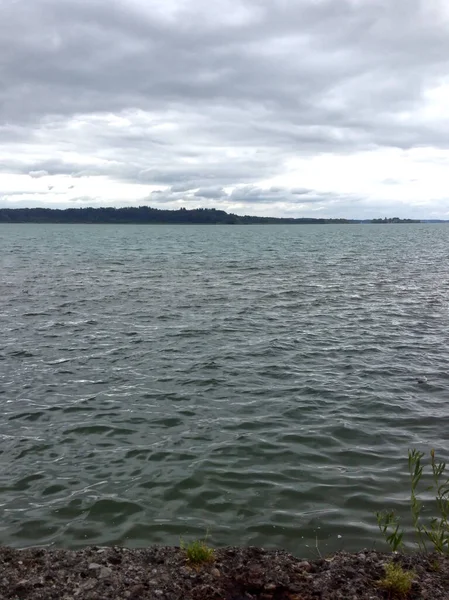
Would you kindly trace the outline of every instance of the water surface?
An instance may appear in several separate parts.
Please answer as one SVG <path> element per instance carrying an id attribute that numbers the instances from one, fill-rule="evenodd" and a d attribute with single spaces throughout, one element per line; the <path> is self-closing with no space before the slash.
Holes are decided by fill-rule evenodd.
<path id="1" fill-rule="evenodd" d="M 50 544 L 69 547 L 97 544 L 147 545 L 153 543 L 178 544 L 180 535 L 189 538 L 210 532 L 212 543 L 279 546 L 304 555 L 318 543 L 322 551 L 371 547 L 377 536 L 373 511 L 388 505 L 407 514 L 408 483 L 405 460 L 408 447 L 435 448 L 447 457 L 449 402 L 449 226 L 421 225 L 242 226 L 0 225 L 0 403 L 3 411 L 0 426 L 0 543 L 18 546 Z M 415 382 L 422 373 L 429 377 L 426 385 Z"/>

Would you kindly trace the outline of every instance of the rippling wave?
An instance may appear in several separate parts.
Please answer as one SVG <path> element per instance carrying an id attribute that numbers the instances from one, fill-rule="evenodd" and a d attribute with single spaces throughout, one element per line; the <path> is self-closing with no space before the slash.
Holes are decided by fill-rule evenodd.
<path id="1" fill-rule="evenodd" d="M 405 512 L 408 486 L 405 460 L 408 446 L 447 452 L 449 361 L 449 227 L 444 225 L 338 226 L 89 226 L 1 225 L 0 230 L 2 273 L 0 284 L 0 399 L 3 417 L 0 426 L 0 468 L 1 542 L 17 546 L 51 544 L 75 547 L 90 543 L 135 545 L 179 543 L 179 536 L 202 535 L 209 529 L 214 544 L 280 545 L 300 554 L 318 538 L 323 549 L 371 547 L 377 536 L 372 512 L 388 505 Z M 420 385 L 415 379 L 425 374 L 429 381 Z"/>

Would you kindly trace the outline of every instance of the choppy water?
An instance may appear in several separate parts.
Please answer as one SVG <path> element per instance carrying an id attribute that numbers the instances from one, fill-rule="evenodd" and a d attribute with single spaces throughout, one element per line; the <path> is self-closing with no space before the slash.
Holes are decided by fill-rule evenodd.
<path id="1" fill-rule="evenodd" d="M 278 545 L 302 555 L 318 541 L 322 551 L 369 546 L 378 538 L 372 512 L 387 505 L 407 511 L 407 447 L 435 448 L 447 456 L 449 429 L 449 225 L 315 226 L 110 226 L 4 225 L 0 227 L 1 286 L 0 291 L 0 408 L 0 542 L 17 546 L 52 544 L 75 547 L 87 544 L 178 544 L 180 535 L 188 538 L 210 532 L 212 544 Z M 429 383 L 419 385 L 414 378 L 426 373 Z"/>

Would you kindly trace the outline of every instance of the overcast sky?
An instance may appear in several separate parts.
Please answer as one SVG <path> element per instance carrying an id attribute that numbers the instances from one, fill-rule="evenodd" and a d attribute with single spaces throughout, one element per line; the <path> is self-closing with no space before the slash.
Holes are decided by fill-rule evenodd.
<path id="1" fill-rule="evenodd" d="M 214 207 L 241 214 L 366 218 L 384 216 L 449 219 L 449 1 L 439 0 L 0 0 L 0 207 L 46 206 L 56 207 L 149 205 L 170 208 Z"/>

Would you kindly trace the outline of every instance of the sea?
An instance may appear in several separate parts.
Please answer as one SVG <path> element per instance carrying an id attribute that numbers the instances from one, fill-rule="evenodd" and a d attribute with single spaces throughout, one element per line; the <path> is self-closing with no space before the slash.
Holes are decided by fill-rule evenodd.
<path id="1" fill-rule="evenodd" d="M 149 546 L 153 544 L 174 545 L 205 536 L 212 546 L 245 545 L 281 548 L 300 556 L 384 546 L 377 525 L 375 511 L 394 509 L 407 525 L 410 491 L 407 454 L 411 447 L 447 460 L 449 448 L 449 224 L 313 225 L 92 225 L 0 224 L 0 543 L 16 547 L 39 546 L 77 548 L 89 545 Z"/>

